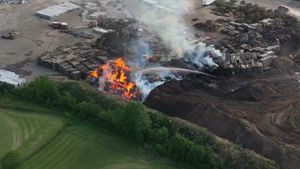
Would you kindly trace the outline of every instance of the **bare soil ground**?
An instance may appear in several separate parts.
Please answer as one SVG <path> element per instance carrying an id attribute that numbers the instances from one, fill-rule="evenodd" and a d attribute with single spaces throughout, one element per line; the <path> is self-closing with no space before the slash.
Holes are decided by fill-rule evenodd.
<path id="1" fill-rule="evenodd" d="M 286 58 L 282 58 L 273 65 L 284 65 L 277 67 L 273 71 L 262 73 L 244 73 L 240 75 L 225 77 L 215 80 L 194 76 L 187 80 L 179 82 L 170 82 L 163 85 L 153 91 L 150 95 L 145 104 L 152 108 L 162 111 L 170 115 L 182 118 L 192 122 L 200 126 L 205 127 L 212 131 L 218 135 L 242 146 L 253 150 L 265 156 L 274 160 L 284 169 L 294 169 L 299 168 L 300 164 L 300 115 L 299 111 L 300 105 L 300 101 L 299 67 Z"/>
<path id="2" fill-rule="evenodd" d="M 221 137 L 226 138 L 233 142 L 245 147 L 276 161 L 282 169 L 298 169 L 300 165 L 300 115 L 299 111 L 300 103 L 300 83 L 299 71 L 300 67 L 283 54 L 283 56 L 273 63 L 273 70 L 264 72 L 241 72 L 237 75 L 230 75 L 224 70 L 220 70 L 217 74 L 221 75 L 219 79 L 208 79 L 204 77 L 191 76 L 190 78 L 179 82 L 171 81 L 155 89 L 150 95 L 145 104 L 150 107 L 161 111 L 173 116 L 185 119 L 210 130 Z M 284 4 L 296 8 L 300 3 L 288 0 L 245 0 L 250 3 L 255 3 L 267 8 L 276 9 L 279 5 Z M 199 18 L 198 21 L 215 20 L 221 18 L 210 13 L 210 7 L 196 9 L 190 16 L 190 20 L 194 18 Z M 230 16 L 225 18 L 230 20 Z M 213 35 L 207 34 L 207 36 L 215 36 Z"/>
<path id="3" fill-rule="evenodd" d="M 0 39 L 0 60 L 1 68 L 5 68 L 18 73 L 26 78 L 26 80 L 30 81 L 41 75 L 51 74 L 56 73 L 48 69 L 43 68 L 37 65 L 36 60 L 41 54 L 48 51 L 52 51 L 58 47 L 64 45 L 71 45 L 80 42 L 85 41 L 85 39 L 77 38 L 67 34 L 61 33 L 57 30 L 54 30 L 48 26 L 48 21 L 34 17 L 35 12 L 51 5 L 55 5 L 64 2 L 61 0 L 36 0 L 27 4 L 19 5 L 8 5 L 0 6 L 0 34 L 8 30 L 12 30 L 17 32 L 17 36 L 15 40 L 10 40 Z M 75 0 L 70 2 L 72 2 L 82 7 L 82 10 L 77 12 L 73 12 L 54 19 L 52 20 L 64 21 L 69 23 L 70 27 L 77 28 L 83 28 L 88 24 L 83 22 L 84 18 L 80 14 L 85 11 L 87 15 L 90 11 L 85 8 L 86 2 L 92 2 L 96 4 L 96 8 L 102 9 L 102 11 L 106 10 L 110 17 L 126 16 L 125 12 L 112 0 L 101 0 L 97 1 L 91 0 Z"/>
<path id="4" fill-rule="evenodd" d="M 34 16 L 35 11 L 39 10 L 53 4 L 57 4 L 59 1 L 50 1 L 42 0 L 40 1 L 33 1 L 30 3 L 22 5 L 18 5 L 0 6 L 0 33 L 9 30 L 13 30 L 17 32 L 17 36 L 15 40 L 10 40 L 0 39 L 0 62 L 4 67 L 8 65 L 11 69 L 17 72 L 22 72 L 23 67 L 26 67 L 26 73 L 20 73 L 24 76 L 29 80 L 33 79 L 36 76 L 44 74 L 54 73 L 41 67 L 36 66 L 35 60 L 41 53 L 52 50 L 63 44 L 68 44 L 77 42 L 80 40 L 68 35 L 59 33 L 58 31 L 50 29 L 47 22 L 43 20 L 39 19 Z M 76 23 L 80 18 L 78 14 L 74 16 L 68 16 L 65 19 L 72 23 L 72 21 Z"/>

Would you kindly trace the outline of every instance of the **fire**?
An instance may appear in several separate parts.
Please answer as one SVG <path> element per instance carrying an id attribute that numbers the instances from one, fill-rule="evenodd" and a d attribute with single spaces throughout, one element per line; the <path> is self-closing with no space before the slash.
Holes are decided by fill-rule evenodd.
<path id="1" fill-rule="evenodd" d="M 111 93 L 120 95 L 125 98 L 129 100 L 136 96 L 137 90 L 135 83 L 131 82 L 129 76 L 130 76 L 131 70 L 127 65 L 124 59 L 123 58 L 119 58 L 117 59 L 109 62 L 103 65 L 101 65 L 95 70 L 90 73 L 89 76 L 93 78 L 99 79 L 99 89 L 102 90 L 107 91 Z"/>

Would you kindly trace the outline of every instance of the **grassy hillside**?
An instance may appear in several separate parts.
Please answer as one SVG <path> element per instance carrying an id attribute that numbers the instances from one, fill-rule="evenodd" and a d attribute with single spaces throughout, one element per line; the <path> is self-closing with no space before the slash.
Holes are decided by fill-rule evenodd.
<path id="1" fill-rule="evenodd" d="M 154 169 L 171 169 L 176 168 L 176 165 L 166 160 L 155 160 L 147 159 L 145 155 L 138 151 L 136 147 L 119 139 L 106 134 L 102 132 L 95 131 L 94 129 L 80 125 L 67 127 L 46 146 L 24 163 L 22 169 L 83 169 L 87 168 L 92 169 Z"/>
<path id="2" fill-rule="evenodd" d="M 136 146 L 110 134 L 105 131 L 96 130 L 91 126 L 86 124 L 69 122 L 65 125 L 64 118 L 59 116 L 46 114 L 49 113 L 46 109 L 37 109 L 35 105 L 18 102 L 12 99 L 0 100 L 0 126 L 0 159 L 8 152 L 13 150 L 19 153 L 23 161 L 20 169 L 110 169 L 173 169 L 178 167 L 177 164 L 166 159 L 155 159 L 140 151 Z M 33 112 L 28 111 L 32 108 Z M 14 106 L 12 110 L 12 102 Z"/>
<path id="3" fill-rule="evenodd" d="M 63 120 L 58 117 L 50 115 L 33 113 L 25 112 L 19 112 L 19 111 L 3 109 L 1 107 L 0 112 L 0 159 L 8 152 L 13 150 L 21 153 L 23 158 L 28 156 L 32 154 L 40 148 L 62 128 L 63 124 Z"/>
<path id="4" fill-rule="evenodd" d="M 94 129 L 81 124 L 69 124 L 62 129 L 54 138 L 39 151 L 26 158 L 22 167 L 27 168 L 66 168 L 66 167 L 87 169 L 85 167 L 106 168 L 151 168 L 176 168 L 177 165 L 172 165 L 165 161 L 159 161 L 156 159 L 147 159 L 144 154 L 138 151 L 139 149 L 169 158 L 173 160 L 187 165 L 194 169 L 278 169 L 277 164 L 253 152 L 231 143 L 214 135 L 207 130 L 180 119 L 170 117 L 163 114 L 147 108 L 138 102 L 129 102 L 102 94 L 95 89 L 84 83 L 72 81 L 53 81 L 46 78 L 41 78 L 29 84 L 17 89 L 4 88 L 0 88 L 0 93 L 5 99 L 0 100 L 0 106 L 9 109 L 13 108 L 19 110 L 34 111 L 39 112 L 38 106 L 49 108 L 42 111 L 51 114 L 57 114 L 69 119 L 81 119 L 90 124 Z M 105 139 L 100 135 L 88 134 L 98 132 L 104 134 L 107 138 L 110 134 L 102 133 L 104 129 L 127 140 L 132 144 L 131 148 L 125 148 L 131 144 L 125 142 L 105 141 L 105 145 L 100 141 Z M 16 100 L 24 101 L 35 105 L 16 107 Z M 17 159 L 16 154 L 7 154 L 4 159 Z M 114 136 L 112 140 L 117 140 Z M 186 166 L 178 168 L 188 168 Z M 113 147 L 113 150 L 107 147 Z M 11 100 L 6 98 L 14 98 Z M 23 153 L 20 154 L 24 157 Z"/>

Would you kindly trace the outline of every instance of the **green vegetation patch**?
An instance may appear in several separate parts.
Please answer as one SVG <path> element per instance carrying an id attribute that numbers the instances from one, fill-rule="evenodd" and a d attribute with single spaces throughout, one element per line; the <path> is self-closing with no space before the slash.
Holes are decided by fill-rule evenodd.
<path id="1" fill-rule="evenodd" d="M 88 124 L 84 124 L 79 121 L 71 119 L 67 120 L 64 116 L 58 116 L 57 113 L 40 107 L 36 105 L 20 101 L 11 97 L 7 97 L 1 96 L 0 101 L 1 108 L 0 111 L 0 156 L 2 169 L 56 169 L 123 169 L 171 169 L 182 168 L 180 164 L 164 158 L 159 158 L 149 155 L 132 143 L 113 135 L 107 131 L 96 128 Z"/>
<path id="2" fill-rule="evenodd" d="M 68 119 L 72 119 L 68 125 L 73 124 L 75 119 L 81 119 L 78 121 L 84 121 L 94 126 L 96 131 L 102 131 L 104 129 L 129 141 L 137 147 L 142 149 L 147 152 L 170 158 L 179 163 L 186 164 L 184 168 L 209 169 L 278 169 L 278 166 L 272 161 L 260 156 L 253 152 L 235 145 L 214 135 L 206 130 L 183 120 L 172 118 L 161 113 L 147 108 L 138 102 L 128 102 L 102 94 L 84 83 L 71 81 L 52 81 L 47 78 L 41 78 L 29 84 L 17 89 L 2 89 L 2 94 L 15 99 L 25 101 L 48 108 L 48 113 L 60 114 Z M 136 154 L 128 150 L 127 155 L 124 155 L 123 146 L 119 147 L 112 141 L 113 146 L 109 146 L 106 141 L 102 143 L 108 146 L 101 147 L 103 137 L 99 136 L 93 139 L 88 139 L 93 135 L 88 135 L 89 131 L 82 131 L 69 126 L 67 127 L 68 133 L 64 130 L 55 137 L 49 144 L 26 162 L 24 164 L 25 169 L 34 167 L 43 169 L 49 167 L 58 168 L 62 166 L 74 168 L 81 168 L 88 164 L 92 167 L 116 168 L 148 168 L 151 166 L 158 168 L 159 162 L 148 164 L 148 162 L 142 162 L 141 158 L 129 158 L 132 157 L 142 157 L 141 154 Z M 115 147 L 116 152 L 107 147 Z M 26 110 L 26 107 L 22 106 L 18 108 Z M 78 164 L 73 160 L 79 160 Z M 51 160 L 46 163 L 42 161 Z M 123 162 L 118 160 L 123 158 Z M 96 158 L 99 155 L 100 159 Z"/>
<path id="3" fill-rule="evenodd" d="M 28 112 L 21 112 L 13 110 L 0 109 L 0 159 L 7 153 L 11 151 L 17 151 L 21 153 L 23 159 L 31 155 L 47 142 L 51 137 L 55 136 L 58 131 L 63 127 L 64 123 L 61 117 L 51 115 L 34 113 Z"/>
<path id="4" fill-rule="evenodd" d="M 105 133 L 83 125 L 77 125 L 68 127 L 58 135 L 46 146 L 28 160 L 26 160 L 20 169 L 83 169 L 87 168 L 92 169 L 177 169 L 176 164 L 164 159 L 154 159 L 145 155 L 134 145 L 118 138 Z"/>

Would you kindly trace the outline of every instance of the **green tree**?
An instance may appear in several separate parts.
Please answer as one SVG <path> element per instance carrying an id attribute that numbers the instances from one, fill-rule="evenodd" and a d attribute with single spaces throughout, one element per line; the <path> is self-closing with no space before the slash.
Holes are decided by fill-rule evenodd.
<path id="1" fill-rule="evenodd" d="M 33 101 L 37 103 L 42 104 L 49 106 L 49 104 L 58 98 L 58 94 L 57 89 L 54 84 L 53 81 L 50 80 L 46 77 L 42 77 L 27 85 L 29 86 L 24 87 L 19 90 L 19 93 L 23 98 L 32 100 Z"/>
<path id="2" fill-rule="evenodd" d="M 140 103 L 136 102 L 131 102 L 125 107 L 121 116 L 119 124 L 120 125 L 119 127 L 125 136 L 129 137 L 134 140 L 138 142 L 144 142 L 145 132 L 150 129 L 151 125 L 151 122 L 147 113 L 144 106 Z"/>

